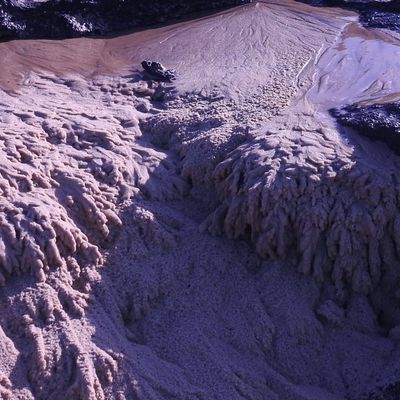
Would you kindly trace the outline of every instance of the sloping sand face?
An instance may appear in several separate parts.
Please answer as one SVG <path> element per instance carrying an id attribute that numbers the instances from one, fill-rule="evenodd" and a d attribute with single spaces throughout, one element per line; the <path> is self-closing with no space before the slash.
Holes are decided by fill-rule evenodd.
<path id="1" fill-rule="evenodd" d="M 2 44 L 0 103 L 1 177 L 0 308 L 0 395 L 6 399 L 329 399 L 355 398 L 396 381 L 400 316 L 398 312 L 399 249 L 398 158 L 385 149 L 355 136 L 344 136 L 317 111 L 324 109 L 325 87 L 338 88 L 336 71 L 324 69 L 324 56 L 342 40 L 350 15 L 334 10 L 321 10 L 287 1 L 275 4 L 258 3 L 207 18 L 111 39 L 11 42 Z M 142 80 L 135 69 L 142 58 L 156 58 L 179 73 L 175 86 Z M 326 73 L 333 85 L 314 85 Z M 361 92 L 362 99 L 378 95 L 378 90 Z M 376 68 L 370 67 L 368 79 L 374 81 Z M 339 99 L 342 91 L 336 91 L 332 99 Z M 393 92 L 383 86 L 384 96 Z"/>
<path id="2" fill-rule="evenodd" d="M 360 27 L 358 23 L 350 23 L 334 46 L 323 53 L 318 62 L 321 73 L 316 80 L 309 94 L 313 102 L 324 109 L 355 103 L 369 104 L 394 101 L 400 97 L 400 85 L 397 78 L 397 73 L 400 67 L 400 41 L 394 37 L 378 30 L 367 30 Z M 379 63 L 375 61 L 379 57 Z"/>

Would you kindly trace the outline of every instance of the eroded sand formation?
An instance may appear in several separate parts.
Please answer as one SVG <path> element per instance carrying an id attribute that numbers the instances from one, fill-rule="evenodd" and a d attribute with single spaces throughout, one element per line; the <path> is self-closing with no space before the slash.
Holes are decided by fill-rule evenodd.
<path id="1" fill-rule="evenodd" d="M 209 231 L 216 234 L 225 233 L 233 239 L 250 237 L 255 244 L 257 253 L 263 258 L 282 259 L 296 253 L 299 262 L 298 269 L 320 281 L 333 280 L 339 293 L 349 284 L 357 292 L 367 293 L 379 284 L 382 278 L 398 279 L 399 235 L 399 205 L 397 199 L 398 184 L 395 175 L 398 168 L 397 158 L 376 160 L 376 156 L 370 158 L 354 146 L 342 143 L 336 132 L 299 123 L 303 118 L 296 114 L 288 130 L 283 120 L 254 136 L 252 141 L 241 146 L 232 152 L 227 159 L 220 163 L 213 173 L 222 203 L 203 225 Z"/>
<path id="2" fill-rule="evenodd" d="M 323 86 L 314 83 L 324 74 L 316 68 L 326 51 L 343 42 L 342 31 L 349 22 L 348 13 L 313 8 L 286 1 L 281 4 L 253 4 L 208 18 L 110 40 L 22 43 L 2 44 L 2 52 L 17 64 L 13 74 L 3 68 L 0 100 L 1 182 L 2 192 L 0 266 L 3 287 L 0 292 L 0 393 L 3 399 L 344 399 L 375 398 L 398 383 L 400 323 L 399 294 L 400 218 L 398 200 L 398 158 L 386 148 L 350 133 L 342 134 L 321 110 Z M 133 61 L 154 57 L 179 73 L 175 84 L 146 81 L 130 69 Z M 75 56 L 91 49 L 84 68 Z M 99 73 L 94 76 L 82 71 L 91 67 Z M 341 87 L 330 98 L 341 99 Z M 39 54 L 47 54 L 48 64 L 40 59 Z M 190 37 L 205 37 L 193 42 Z"/>
<path id="3" fill-rule="evenodd" d="M 141 90 L 143 83 L 131 84 L 100 80 L 90 83 L 76 77 L 70 79 L 35 75 L 30 78 L 29 86 L 22 87 L 18 94 L 3 93 L 1 119 L 2 163 L 2 187 L 1 282 L 3 286 L 9 278 L 28 273 L 37 280 L 37 293 L 21 295 L 18 301 L 28 307 L 25 312 L 11 322 L 15 329 L 22 332 L 32 344 L 33 363 L 29 376 L 37 389 L 33 392 L 40 398 L 50 398 L 53 390 L 57 399 L 70 386 L 65 395 L 69 398 L 101 398 L 103 392 L 100 384 L 92 373 L 86 348 L 81 349 L 74 333 L 64 327 L 58 354 L 47 355 L 42 330 L 35 325 L 38 318 L 45 324 L 54 324 L 68 319 L 66 309 L 74 316 L 83 316 L 91 290 L 91 284 L 99 279 L 96 267 L 102 264 L 101 251 L 112 245 L 122 223 L 116 209 L 118 203 L 119 209 L 140 191 L 155 199 L 164 199 L 182 193 L 186 185 L 176 174 L 174 164 L 168 161 L 165 154 L 147 146 L 140 138 L 139 120 L 150 107 L 149 99 L 134 97 L 134 89 Z M 50 372 L 57 364 L 65 374 L 73 367 L 81 371 L 75 382 L 69 382 L 62 373 L 57 381 Z M 97 357 L 107 370 L 116 363 L 108 356 L 104 359 L 100 352 Z M 106 381 L 111 379 L 111 372 L 104 372 Z M 72 354 L 65 357 L 64 350 Z"/>

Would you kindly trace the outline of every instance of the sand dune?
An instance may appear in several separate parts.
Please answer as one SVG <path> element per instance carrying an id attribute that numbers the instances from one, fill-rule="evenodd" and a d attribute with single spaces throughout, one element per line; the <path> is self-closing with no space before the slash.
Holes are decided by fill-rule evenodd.
<path id="1" fill-rule="evenodd" d="M 352 134 L 339 131 L 324 111 L 347 96 L 339 81 L 348 86 L 348 98 L 375 102 L 377 97 L 394 96 L 398 90 L 393 73 L 398 64 L 388 56 L 397 50 L 395 39 L 357 39 L 366 56 L 360 57 L 348 40 L 361 37 L 348 32 L 356 27 L 353 14 L 331 9 L 317 9 L 287 1 L 248 5 L 210 17 L 115 38 L 1 43 L 0 110 L 1 169 L 0 248 L 0 396 L 5 399 L 344 399 L 359 399 L 397 382 L 400 315 L 398 311 L 399 249 L 398 158 L 389 149 Z M 179 73 L 175 85 L 144 81 L 136 70 L 143 59 L 155 58 Z M 384 77 L 369 53 L 380 46 L 385 48 Z M 365 76 L 365 84 L 340 81 L 347 70 Z M 350 59 L 344 71 L 334 67 L 342 57 Z M 386 78 L 388 82 L 369 90 L 365 86 Z"/>

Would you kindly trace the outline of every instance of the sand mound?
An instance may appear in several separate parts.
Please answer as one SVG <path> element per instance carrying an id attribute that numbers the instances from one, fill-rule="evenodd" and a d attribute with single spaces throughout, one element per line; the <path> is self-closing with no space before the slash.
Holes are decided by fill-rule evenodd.
<path id="1" fill-rule="evenodd" d="M 311 7 L 285 2 L 283 6 L 261 4 L 151 32 L 146 43 L 134 40 L 136 35 L 99 41 L 35 42 L 9 48 L 18 72 L 26 72 L 30 54 L 36 54 L 34 68 L 15 93 L 0 92 L 1 181 L 2 203 L 0 210 L 2 284 L 0 292 L 0 397 L 7 399 L 144 399 L 237 400 L 294 399 L 309 400 L 354 398 L 398 380 L 400 319 L 397 295 L 399 246 L 398 241 L 397 158 L 386 150 L 354 135 L 341 136 L 335 128 L 317 120 L 315 110 L 303 97 L 314 76 L 314 65 L 327 47 L 332 46 L 345 21 L 333 10 L 311 14 Z M 175 87 L 142 80 L 135 74 L 84 78 L 77 75 L 83 69 L 99 71 L 100 66 L 132 68 L 125 63 L 134 54 L 149 60 L 159 53 L 159 61 L 179 72 Z M 38 72 L 44 64 L 40 53 L 54 59 L 47 72 Z M 0 82 L 16 76 L 4 70 Z M 92 57 L 78 58 L 93 46 Z M 233 43 L 229 55 L 220 51 Z M 193 43 L 192 36 L 205 38 Z"/>
<path id="2" fill-rule="evenodd" d="M 178 196 L 185 190 L 185 184 L 175 173 L 176 166 L 167 159 L 168 155 L 149 146 L 145 139 L 141 139 L 139 120 L 145 117 L 144 113 L 136 110 L 133 105 L 146 113 L 149 109 L 149 98 L 134 97 L 135 89 L 142 95 L 148 84 L 98 78 L 95 82 L 75 78 L 61 78 L 49 75 L 31 75 L 28 86 L 22 87 L 17 95 L 3 92 L 0 119 L 1 158 L 2 162 L 0 184 L 2 199 L 0 211 L 1 232 L 0 239 L 0 279 L 2 286 L 19 274 L 18 282 L 32 282 L 33 288 L 18 294 L 9 294 L 9 307 L 2 321 L 8 332 L 16 332 L 24 338 L 24 350 L 31 353 L 28 379 L 36 398 L 64 398 L 101 399 L 105 396 L 103 388 L 113 383 L 118 357 L 108 354 L 91 343 L 83 344 L 74 331 L 73 318 L 82 318 L 88 305 L 92 288 L 100 279 L 97 269 L 103 262 L 102 253 L 113 244 L 122 224 L 119 214 L 121 208 L 128 206 L 140 191 L 149 198 L 162 199 Z M 144 209 L 134 223 L 152 237 L 158 225 Z M 4 377 L 2 398 L 32 398 L 29 392 L 19 391 Z M 63 373 L 52 373 L 56 369 Z"/>
<path id="3" fill-rule="evenodd" d="M 215 234 L 225 233 L 232 238 L 250 238 L 260 256 L 272 259 L 283 259 L 295 254 L 299 261 L 298 267 L 300 271 L 320 281 L 332 280 L 340 292 L 348 283 L 354 291 L 366 293 L 384 279 L 399 278 L 398 264 L 400 252 L 399 233 L 400 223 L 397 174 L 399 163 L 396 157 L 381 158 L 369 155 L 334 131 L 326 128 L 314 128 L 301 123 L 289 130 L 282 119 L 254 135 L 253 140 L 239 147 L 217 166 L 214 173 L 215 186 L 223 203 L 203 222 L 203 228 Z M 300 114 L 296 120 L 302 121 Z"/>
<path id="4" fill-rule="evenodd" d="M 32 79 L 29 94 L 35 96 L 33 100 L 22 91 L 18 96 L 4 96 L 0 127 L 2 145 L 1 192 L 3 197 L 0 218 L 2 222 L 1 249 L 1 280 L 3 284 L 8 276 L 30 271 L 41 281 L 46 280 L 46 274 L 50 268 L 79 264 L 99 264 L 101 257 L 98 246 L 106 246 L 108 240 L 121 222 L 115 211 L 116 203 L 131 199 L 147 182 L 146 193 L 158 199 L 175 193 L 179 182 L 164 185 L 156 182 L 163 168 L 167 176 L 172 165 L 164 162 L 166 155 L 148 147 L 140 141 L 139 119 L 143 114 L 130 107 L 132 100 L 145 109 L 146 100 L 139 101 L 132 96 L 132 88 L 118 86 L 115 90 L 122 90 L 125 94 L 119 96 L 126 101 L 115 100 L 118 104 L 106 106 L 114 109 L 112 118 L 108 117 L 104 108 L 107 103 L 108 88 L 97 82 L 91 86 L 78 79 L 64 79 L 40 76 Z M 53 103 L 62 104 L 63 97 L 72 99 L 65 107 L 54 108 Z M 152 175 L 152 182 L 148 183 L 151 172 L 157 169 L 157 173 Z M 96 91 L 98 99 L 93 100 Z"/>

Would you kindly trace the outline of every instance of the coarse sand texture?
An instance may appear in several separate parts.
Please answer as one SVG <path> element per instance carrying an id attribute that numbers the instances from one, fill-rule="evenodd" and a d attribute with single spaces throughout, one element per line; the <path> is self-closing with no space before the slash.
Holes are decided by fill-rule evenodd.
<path id="1" fill-rule="evenodd" d="M 198 19 L 106 39 L 41 40 L 0 43 L 0 297 L 0 398 L 7 400 L 301 400 L 384 399 L 383 395 L 399 385 L 400 352 L 399 269 L 400 248 L 399 159 L 390 149 L 337 126 L 326 111 L 347 101 L 375 101 L 379 95 L 394 98 L 399 88 L 392 81 L 397 63 L 390 55 L 400 46 L 395 36 L 382 32 L 368 43 L 354 13 L 285 1 L 257 2 Z M 142 60 L 154 60 L 177 72 L 175 82 L 146 81 L 138 69 Z M 378 68 L 370 56 L 381 40 L 385 42 L 384 68 Z M 338 68 L 355 73 L 347 95 L 341 83 Z M 362 58 L 354 48 L 356 40 L 366 49 Z M 355 83 L 362 74 L 365 84 Z"/>

